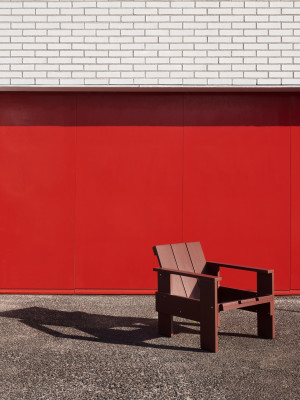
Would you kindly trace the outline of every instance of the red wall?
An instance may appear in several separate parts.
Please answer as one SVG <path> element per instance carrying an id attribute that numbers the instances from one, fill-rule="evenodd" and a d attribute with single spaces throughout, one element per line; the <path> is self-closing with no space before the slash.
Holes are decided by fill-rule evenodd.
<path id="1" fill-rule="evenodd" d="M 300 117 L 298 111 L 300 96 L 296 93 L 32 93 L 0 93 L 0 239 L 1 243 L 0 268 L 0 291 L 6 293 L 152 293 L 156 286 L 156 276 L 152 269 L 157 263 L 152 253 L 152 245 L 185 241 L 201 241 L 207 259 L 240 264 L 274 268 L 276 293 L 300 293 L 300 274 L 298 266 L 300 243 Z M 224 285 L 233 280 L 242 287 L 253 287 L 256 275 L 224 271 Z"/>

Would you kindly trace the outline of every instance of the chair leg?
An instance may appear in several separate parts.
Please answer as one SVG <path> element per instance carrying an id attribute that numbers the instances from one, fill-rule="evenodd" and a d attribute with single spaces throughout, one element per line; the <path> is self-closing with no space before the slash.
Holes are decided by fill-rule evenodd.
<path id="1" fill-rule="evenodd" d="M 200 336 L 201 349 L 213 352 L 218 352 L 218 317 L 219 313 L 217 299 L 217 281 L 210 278 L 201 277 L 199 280 L 200 286 L 200 324 L 201 332 Z"/>
<path id="2" fill-rule="evenodd" d="M 274 310 L 274 303 L 272 302 L 273 303 L 268 303 L 262 304 L 258 306 L 257 314 L 257 318 L 258 336 L 271 339 L 275 338 L 275 331 Z"/>
<path id="3" fill-rule="evenodd" d="M 202 320 L 200 324 L 201 333 L 200 336 L 200 341 L 201 349 L 213 352 L 217 352 L 218 350 L 218 318 L 216 313 L 212 311 L 209 316 L 207 314 L 205 320 Z"/>
<path id="4" fill-rule="evenodd" d="M 217 325 L 219 329 L 220 326 L 220 312 L 218 312 L 218 324 Z"/>
<path id="5" fill-rule="evenodd" d="M 161 312 L 158 312 L 158 333 L 164 336 L 171 337 L 173 336 L 173 316 L 168 314 L 165 314 Z"/>

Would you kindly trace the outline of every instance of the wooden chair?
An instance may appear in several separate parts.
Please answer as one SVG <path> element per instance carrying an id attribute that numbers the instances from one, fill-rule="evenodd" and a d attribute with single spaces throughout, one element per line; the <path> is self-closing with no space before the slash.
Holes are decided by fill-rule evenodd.
<path id="1" fill-rule="evenodd" d="M 218 348 L 218 331 L 220 312 L 239 308 L 257 313 L 258 336 L 271 339 L 275 337 L 274 312 L 274 278 L 273 270 L 224 264 L 216 262 L 207 262 L 199 242 L 156 245 L 153 250 L 158 259 L 160 268 L 154 268 L 158 273 L 158 290 L 156 294 L 156 309 L 158 313 L 158 329 L 160 334 L 171 337 L 173 333 L 173 316 L 176 316 L 200 322 L 201 334 L 201 348 L 208 351 L 217 352 Z M 257 272 L 257 291 L 249 291 L 226 287 L 220 287 L 220 267 Z"/>

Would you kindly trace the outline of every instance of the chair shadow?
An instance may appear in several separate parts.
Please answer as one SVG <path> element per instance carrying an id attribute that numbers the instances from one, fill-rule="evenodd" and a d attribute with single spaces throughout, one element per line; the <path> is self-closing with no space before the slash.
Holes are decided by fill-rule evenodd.
<path id="1" fill-rule="evenodd" d="M 41 307 L 32 307 L 16 310 L 12 310 L 0 313 L 0 317 L 17 319 L 27 326 L 57 338 L 125 345 L 140 346 L 140 347 L 173 350 L 207 352 L 200 349 L 182 346 L 176 346 L 172 345 L 170 340 L 170 345 L 158 344 L 151 342 L 146 342 L 161 337 L 157 332 L 157 320 L 148 318 L 91 314 L 83 312 L 72 312 L 53 310 Z M 200 334 L 200 327 L 198 323 L 180 322 L 174 322 L 174 334 L 179 333 Z M 219 334 L 227 336 L 258 337 L 253 335 L 220 332 Z M 70 334 L 66 332 L 68 328 L 79 331 L 81 334 Z"/>

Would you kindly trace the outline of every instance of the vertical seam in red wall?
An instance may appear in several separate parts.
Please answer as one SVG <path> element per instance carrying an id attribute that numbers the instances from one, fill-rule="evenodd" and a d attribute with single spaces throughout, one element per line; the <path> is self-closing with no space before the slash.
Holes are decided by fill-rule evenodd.
<path id="1" fill-rule="evenodd" d="M 75 172 L 74 193 L 74 244 L 74 287 L 73 292 L 75 295 L 76 287 L 76 276 L 77 246 L 77 111 L 78 95 L 76 92 L 75 97 Z"/>
<path id="2" fill-rule="evenodd" d="M 182 122 L 182 239 L 182 243 L 184 240 L 184 140 L 185 116 L 184 111 L 185 113 L 185 94 L 182 94 L 182 119 L 183 117 Z"/>
<path id="3" fill-rule="evenodd" d="M 290 242 L 290 286 L 289 290 L 292 290 L 292 126 L 290 126 Z"/>

